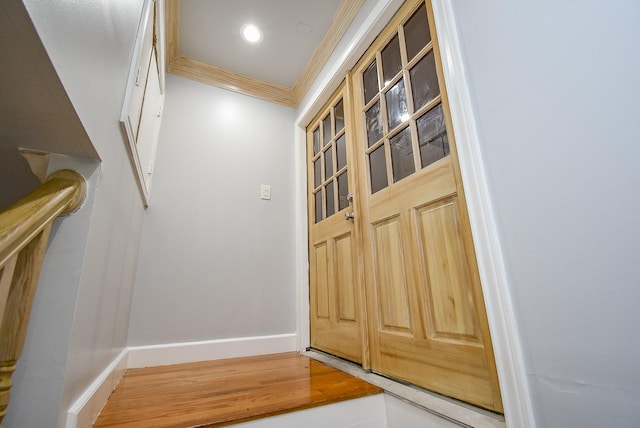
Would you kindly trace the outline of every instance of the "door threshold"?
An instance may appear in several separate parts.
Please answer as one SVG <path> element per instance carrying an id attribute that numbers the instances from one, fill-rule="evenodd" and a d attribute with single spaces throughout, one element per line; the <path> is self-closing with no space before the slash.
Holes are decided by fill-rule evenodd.
<path id="1" fill-rule="evenodd" d="M 382 388 L 386 393 L 401 399 L 440 417 L 465 427 L 480 428 L 506 428 L 504 416 L 473 406 L 469 404 L 422 389 L 416 386 L 404 383 L 364 370 L 358 365 L 323 352 L 315 350 L 306 350 L 302 354 Z"/>

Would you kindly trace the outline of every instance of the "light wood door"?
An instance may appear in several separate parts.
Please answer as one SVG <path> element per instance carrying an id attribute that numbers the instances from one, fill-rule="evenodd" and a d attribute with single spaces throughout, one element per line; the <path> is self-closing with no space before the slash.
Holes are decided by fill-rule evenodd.
<path id="1" fill-rule="evenodd" d="M 364 266 L 371 351 L 372 370 L 496 411 L 502 411 L 502 407 L 489 332 L 470 231 L 448 110 L 431 11 L 424 1 L 408 1 L 352 71 L 353 84 L 355 145 L 362 208 L 355 222 L 362 222 Z"/>
<path id="2" fill-rule="evenodd" d="M 311 347 L 363 364 L 363 337 L 367 337 L 362 327 L 362 314 L 357 257 L 357 240 L 353 220 L 344 216 L 354 211 L 350 192 L 355 188 L 352 146 L 350 139 L 350 121 L 345 109 L 349 102 L 344 83 L 307 129 L 309 224 L 310 306 L 310 325 Z"/>

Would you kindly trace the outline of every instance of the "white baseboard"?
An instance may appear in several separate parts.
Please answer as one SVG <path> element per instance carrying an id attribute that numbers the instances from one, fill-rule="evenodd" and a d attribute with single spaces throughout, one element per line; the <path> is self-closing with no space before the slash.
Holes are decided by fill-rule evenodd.
<path id="1" fill-rule="evenodd" d="M 211 360 L 296 351 L 297 342 L 296 333 L 278 335 L 227 339 L 194 342 L 176 343 L 133 347 L 129 347 L 128 368 L 137 368 Z"/>
<path id="2" fill-rule="evenodd" d="M 68 410 L 64 428 L 89 428 L 99 414 L 127 368 L 137 368 L 239 357 L 296 351 L 297 339 L 296 333 L 288 334 L 254 337 L 238 338 L 193 342 L 131 347 L 124 349 L 113 361 L 95 380 Z"/>
<path id="3" fill-rule="evenodd" d="M 127 367 L 127 360 L 128 350 L 124 349 L 100 375 L 93 382 L 68 410 L 66 419 L 65 428 L 90 428 L 106 403 L 110 395 L 113 391 L 124 374 Z"/>

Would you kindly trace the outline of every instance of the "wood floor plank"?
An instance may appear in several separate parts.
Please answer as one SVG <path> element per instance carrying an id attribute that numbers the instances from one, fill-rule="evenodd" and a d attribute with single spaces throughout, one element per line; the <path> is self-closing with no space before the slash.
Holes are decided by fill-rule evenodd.
<path id="1" fill-rule="evenodd" d="M 380 388 L 297 353 L 284 353 L 269 355 L 128 370 L 95 423 L 94 428 L 120 427 L 159 428 L 215 427 L 366 396 L 382 392 Z"/>

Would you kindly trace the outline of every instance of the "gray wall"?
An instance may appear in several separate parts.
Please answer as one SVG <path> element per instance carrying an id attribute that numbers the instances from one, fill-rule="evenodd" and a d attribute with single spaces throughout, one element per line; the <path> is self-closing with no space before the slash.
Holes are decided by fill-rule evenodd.
<path id="1" fill-rule="evenodd" d="M 19 148 L 97 159 L 98 155 L 58 77 L 56 71 L 24 5 L 22 0 L 3 0 L 0 4 L 0 58 L 10 58 L 11 66 L 0 67 L 0 92 L 2 96 L 0 103 L 0 147 Z"/>
<path id="2" fill-rule="evenodd" d="M 3 422 L 5 427 L 56 426 L 63 399 L 64 379 L 76 303 L 85 256 L 85 252 L 99 170 L 96 161 L 79 160 L 53 154 L 50 163 L 50 172 L 67 167 L 77 171 L 88 180 L 88 195 L 82 207 L 71 216 L 55 220 L 51 232 L 32 309 L 24 350 L 12 379 L 14 384 L 11 390 L 11 400 L 9 404 L 8 413 Z"/>
<path id="3" fill-rule="evenodd" d="M 0 212 L 35 189 L 41 184 L 39 179 L 32 173 L 28 163 L 15 148 L 4 148 L 0 146 Z"/>
<path id="4" fill-rule="evenodd" d="M 59 158 L 53 166 L 81 168 L 90 178 L 92 200 L 74 217 L 57 221 L 36 297 L 25 350 L 15 378 L 15 392 L 5 424 L 6 428 L 55 427 L 69 406 L 107 366 L 126 345 L 131 300 L 137 255 L 144 211 L 128 158 L 119 119 L 134 41 L 143 1 L 118 0 L 114 1 L 90 0 L 79 2 L 48 2 L 26 0 L 25 4 L 60 79 L 83 125 L 102 161 L 101 166 L 68 158 Z"/>
<path id="5" fill-rule="evenodd" d="M 518 316 L 538 427 L 635 427 L 640 425 L 640 342 L 637 335 L 640 330 L 640 221 L 640 54 L 640 2 L 628 0 L 571 2 L 546 0 L 536 1 L 453 1 L 460 31 L 483 153 L 512 292 Z"/>
<path id="6" fill-rule="evenodd" d="M 165 108 L 154 175 L 154 186 L 144 224 L 130 330 L 130 346 L 292 333 L 295 329 L 293 165 L 293 110 L 178 77 L 168 75 Z M 272 185 L 272 201 L 260 200 L 260 184 Z"/>

